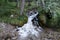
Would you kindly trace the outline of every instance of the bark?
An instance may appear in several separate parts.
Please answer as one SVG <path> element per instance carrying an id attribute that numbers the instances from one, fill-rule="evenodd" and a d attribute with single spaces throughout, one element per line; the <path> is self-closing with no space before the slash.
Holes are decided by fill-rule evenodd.
<path id="1" fill-rule="evenodd" d="M 45 9 L 45 5 L 44 0 L 41 0 L 41 5 L 43 9 Z"/>
<path id="2" fill-rule="evenodd" d="M 16 7 L 19 8 L 19 0 L 16 0 Z"/>
<path id="3" fill-rule="evenodd" d="M 25 0 L 21 0 L 20 12 L 20 15 L 24 14 L 23 13 L 25 2 Z"/>

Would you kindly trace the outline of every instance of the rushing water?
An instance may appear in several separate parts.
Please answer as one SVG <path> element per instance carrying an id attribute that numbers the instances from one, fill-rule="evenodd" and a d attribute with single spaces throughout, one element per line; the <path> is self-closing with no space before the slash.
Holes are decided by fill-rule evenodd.
<path id="1" fill-rule="evenodd" d="M 38 13 L 37 11 L 35 14 L 29 16 L 28 19 L 27 23 L 23 25 L 23 26 L 18 28 L 18 33 L 19 37 L 18 35 L 18 40 L 40 40 L 40 33 L 42 32 L 42 28 L 39 26 L 40 27 L 34 26 L 32 21 L 34 18 L 35 17 L 39 14 Z"/>

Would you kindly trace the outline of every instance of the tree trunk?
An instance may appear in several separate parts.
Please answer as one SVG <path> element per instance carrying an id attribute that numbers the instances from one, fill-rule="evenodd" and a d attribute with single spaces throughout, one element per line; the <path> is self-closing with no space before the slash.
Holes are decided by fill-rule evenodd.
<path id="1" fill-rule="evenodd" d="M 21 2 L 20 11 L 20 15 L 24 14 L 23 13 L 25 2 L 25 0 L 21 0 L 22 4 Z"/>
<path id="2" fill-rule="evenodd" d="M 16 7 L 19 8 L 19 0 L 16 0 Z"/>
<path id="3" fill-rule="evenodd" d="M 45 9 L 45 5 L 44 0 L 41 0 L 41 5 L 43 9 Z"/>

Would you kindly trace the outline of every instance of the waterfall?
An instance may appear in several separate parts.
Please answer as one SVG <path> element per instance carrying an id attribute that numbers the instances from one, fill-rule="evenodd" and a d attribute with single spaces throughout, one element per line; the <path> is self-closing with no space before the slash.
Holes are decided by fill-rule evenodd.
<path id="1" fill-rule="evenodd" d="M 21 27 L 17 28 L 18 30 L 18 40 L 40 40 L 40 33 L 42 32 L 42 28 L 39 26 L 38 28 L 36 25 L 34 26 L 32 21 L 38 14 L 38 12 L 35 13 L 34 12 L 32 16 L 31 14 L 28 18 L 28 20 L 26 24 L 25 24 Z"/>

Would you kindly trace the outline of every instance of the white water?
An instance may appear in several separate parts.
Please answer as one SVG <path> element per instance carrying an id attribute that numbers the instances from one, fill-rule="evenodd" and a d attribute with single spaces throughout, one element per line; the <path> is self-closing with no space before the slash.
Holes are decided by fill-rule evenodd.
<path id="1" fill-rule="evenodd" d="M 42 29 L 41 27 L 34 26 L 32 23 L 33 18 L 37 16 L 38 15 L 38 11 L 37 13 L 28 17 L 28 22 L 21 27 L 17 29 L 19 29 L 18 34 L 19 35 L 18 40 L 40 40 L 40 33 L 42 32 L 41 28 Z"/>

